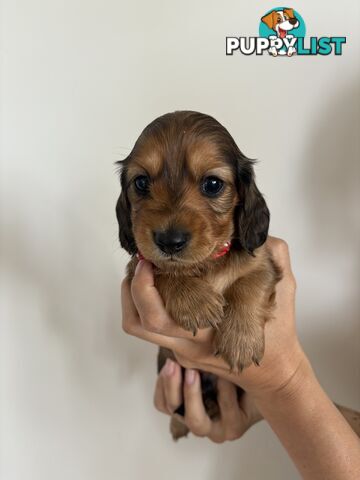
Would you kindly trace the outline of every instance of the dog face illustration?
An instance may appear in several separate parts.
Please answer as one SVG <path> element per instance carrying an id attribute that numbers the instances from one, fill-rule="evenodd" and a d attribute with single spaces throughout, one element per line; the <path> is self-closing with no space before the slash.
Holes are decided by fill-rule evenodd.
<path id="1" fill-rule="evenodd" d="M 260 19 L 268 26 L 268 27 L 276 32 L 278 37 L 282 39 L 286 37 L 289 31 L 293 30 L 299 26 L 299 22 L 294 14 L 294 10 L 290 8 L 290 9 L 279 10 L 279 11 L 274 10 L 269 13 Z"/>

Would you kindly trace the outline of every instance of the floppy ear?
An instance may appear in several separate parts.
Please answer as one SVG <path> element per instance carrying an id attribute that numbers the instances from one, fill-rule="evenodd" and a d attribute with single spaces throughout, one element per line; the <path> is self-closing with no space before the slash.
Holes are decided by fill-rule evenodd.
<path id="1" fill-rule="evenodd" d="M 121 193 L 118 199 L 116 206 L 116 213 L 117 219 L 119 226 L 119 240 L 121 245 L 128 253 L 132 255 L 136 253 L 137 249 L 133 235 L 132 231 L 131 212 L 131 206 L 127 196 L 127 192 L 126 167 L 122 166 L 120 177 L 121 189 Z"/>
<path id="2" fill-rule="evenodd" d="M 271 29 L 273 29 L 274 25 L 274 11 L 271 12 L 267 14 L 268 15 L 262 17 L 261 20 L 263 22 Z"/>
<path id="3" fill-rule="evenodd" d="M 284 12 L 291 18 L 295 18 L 294 11 L 294 9 L 290 8 L 288 9 L 284 9 Z"/>
<path id="4" fill-rule="evenodd" d="M 246 172 L 242 179 L 238 189 L 240 197 L 240 201 L 235 210 L 235 249 L 237 244 L 237 246 L 244 249 L 251 254 L 266 241 L 268 234 L 270 215 L 267 205 L 262 195 L 259 191 L 255 183 L 253 169 L 250 162 L 246 167 Z"/>

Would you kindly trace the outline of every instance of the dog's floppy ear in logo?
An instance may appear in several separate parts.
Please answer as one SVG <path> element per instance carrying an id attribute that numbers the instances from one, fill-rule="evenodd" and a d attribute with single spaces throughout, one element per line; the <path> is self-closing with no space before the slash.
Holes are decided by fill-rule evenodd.
<path id="1" fill-rule="evenodd" d="M 261 21 L 265 23 L 270 29 L 273 29 L 277 22 L 276 15 L 276 11 L 274 10 L 269 13 L 261 18 Z"/>
<path id="2" fill-rule="evenodd" d="M 289 8 L 284 8 L 284 13 L 286 13 L 289 17 L 290 18 L 295 18 L 294 9 L 291 8 L 287 9 Z"/>

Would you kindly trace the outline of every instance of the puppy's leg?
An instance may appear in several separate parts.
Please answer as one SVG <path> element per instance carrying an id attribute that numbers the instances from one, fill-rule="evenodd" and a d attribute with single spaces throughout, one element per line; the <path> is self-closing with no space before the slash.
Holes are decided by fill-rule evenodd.
<path id="1" fill-rule="evenodd" d="M 224 320 L 218 327 L 218 331 L 216 332 L 215 343 L 216 350 L 229 364 L 232 370 L 240 370 L 254 363 L 259 365 L 264 353 L 264 326 L 271 313 L 271 307 L 273 303 L 275 282 L 269 282 L 268 278 L 270 273 L 265 271 L 263 272 L 256 272 L 239 279 L 225 292 L 225 296 L 227 303 L 224 314 Z"/>
<path id="2" fill-rule="evenodd" d="M 278 55 L 278 51 L 276 47 L 275 46 L 272 46 L 268 49 L 268 53 L 273 56 L 277 56 Z M 269 37 L 270 41 L 272 40 L 276 40 L 278 37 L 274 35 L 270 35 Z"/>
<path id="3" fill-rule="evenodd" d="M 202 279 L 194 277 L 167 277 L 159 275 L 155 280 L 155 285 L 158 289 L 164 301 L 166 310 L 176 323 L 183 328 L 196 334 L 198 328 L 216 327 L 222 319 L 223 315 L 224 301 L 224 297 L 220 294 L 214 291 L 210 284 Z"/>

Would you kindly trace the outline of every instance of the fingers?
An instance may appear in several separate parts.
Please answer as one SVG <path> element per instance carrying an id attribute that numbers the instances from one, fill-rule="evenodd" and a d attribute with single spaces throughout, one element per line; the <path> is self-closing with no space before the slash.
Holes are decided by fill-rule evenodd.
<path id="1" fill-rule="evenodd" d="M 162 378 L 162 383 L 167 413 L 171 414 L 181 405 L 183 400 L 182 389 L 182 379 L 181 368 L 179 364 L 175 362 L 168 358 L 164 366 L 161 371 L 160 375 Z"/>
<path id="2" fill-rule="evenodd" d="M 291 303 L 296 290 L 296 281 L 293 273 L 291 268 L 291 264 L 288 244 L 283 240 L 278 238 L 272 237 L 268 237 L 267 244 L 271 251 L 274 260 L 276 264 L 280 267 L 282 274 L 282 278 L 277 287 L 277 291 L 285 294 L 284 296 Z"/>
<path id="3" fill-rule="evenodd" d="M 279 238 L 273 237 L 268 237 L 267 244 L 271 251 L 273 257 L 276 263 L 282 270 L 285 276 L 286 275 L 292 274 L 291 264 L 288 244 L 283 240 Z"/>
<path id="4" fill-rule="evenodd" d="M 180 421 L 186 425 L 193 434 L 200 437 L 207 437 L 218 444 L 228 440 L 234 440 L 242 436 L 245 431 L 258 420 L 246 412 L 254 407 L 249 405 L 247 410 L 240 408 L 235 384 L 222 379 L 218 378 L 218 400 L 220 411 L 220 419 L 212 421 L 206 411 L 202 398 L 200 374 L 196 369 L 186 369 L 184 382 L 183 384 L 180 365 L 168 358 L 158 377 L 155 389 L 154 402 L 156 409 L 170 416 L 181 404 L 184 399 L 185 407 L 185 418 L 179 417 Z"/>
<path id="5" fill-rule="evenodd" d="M 154 284 L 154 280 L 152 266 L 150 262 L 144 260 L 140 260 L 137 265 L 135 274 L 131 283 L 131 292 L 134 304 L 145 329 L 146 327 L 149 331 L 158 332 L 164 328 L 169 323 L 169 319 L 162 300 Z"/>
<path id="6" fill-rule="evenodd" d="M 240 399 L 239 403 L 240 409 L 243 412 L 247 419 L 248 423 L 248 428 L 263 419 L 262 415 L 258 409 L 254 401 L 250 396 L 248 393 L 243 392 Z"/>
<path id="7" fill-rule="evenodd" d="M 186 425 L 193 434 L 201 437 L 210 435 L 212 423 L 205 410 L 202 398 L 201 389 L 200 376 L 198 370 L 188 369 L 185 372 L 184 392 L 185 412 L 185 416 L 184 420 Z"/>
<path id="8" fill-rule="evenodd" d="M 240 409 L 238 399 L 236 386 L 232 383 L 219 377 L 218 382 L 218 401 L 220 409 L 221 419 L 221 429 L 227 441 L 228 440 L 233 440 L 238 438 L 243 434 L 247 427 L 246 422 L 246 418 L 244 414 Z"/>
<path id="9" fill-rule="evenodd" d="M 169 359 L 167 359 L 165 364 L 159 374 L 156 383 L 154 397 L 154 405 L 156 409 L 165 414 L 171 414 L 182 404 L 182 382 L 181 367 L 175 362 Z"/>
<path id="10" fill-rule="evenodd" d="M 151 332 L 144 328 L 142 324 L 131 294 L 131 289 L 130 282 L 126 279 L 122 282 L 121 291 L 122 317 L 122 322 L 123 330 L 127 333 L 134 336 L 169 349 L 173 349 L 174 345 L 175 339 L 170 337 Z"/>
<path id="11" fill-rule="evenodd" d="M 163 383 L 163 376 L 159 375 L 156 382 L 154 396 L 154 405 L 157 410 L 163 413 L 167 414 L 169 413 L 167 409 L 165 397 L 165 395 Z"/>
<path id="12" fill-rule="evenodd" d="M 185 373 L 184 393 L 185 409 L 185 424 L 194 435 L 202 437 L 206 436 L 211 440 L 217 443 L 221 443 L 228 440 L 233 440 L 238 438 L 248 429 L 250 425 L 247 417 L 239 407 L 236 388 L 233 384 L 225 380 L 218 379 L 218 399 L 220 410 L 220 420 L 211 420 L 206 411 L 202 398 L 200 376 L 198 370 L 187 369 Z"/>

